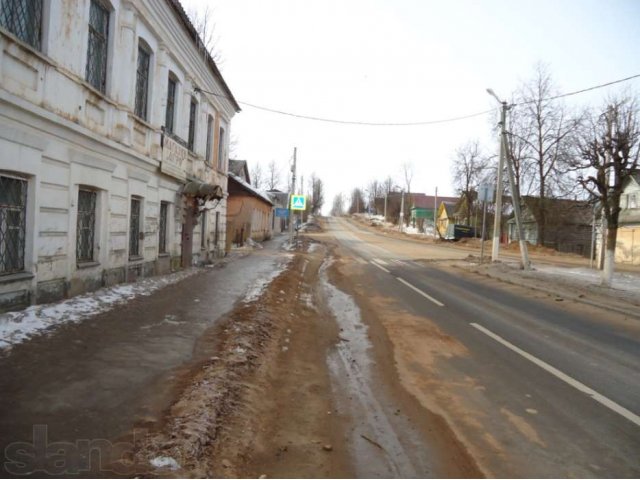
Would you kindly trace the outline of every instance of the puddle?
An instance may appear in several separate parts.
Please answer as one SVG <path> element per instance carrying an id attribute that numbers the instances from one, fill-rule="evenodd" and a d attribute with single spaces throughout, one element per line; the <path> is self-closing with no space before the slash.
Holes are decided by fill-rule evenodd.
<path id="1" fill-rule="evenodd" d="M 382 406 L 392 404 L 379 389 L 375 388 L 372 371 L 375 366 L 371 355 L 372 347 L 368 337 L 368 327 L 362 320 L 360 311 L 353 298 L 332 285 L 328 280 L 327 271 L 332 262 L 326 260 L 320 269 L 319 275 L 322 295 L 340 328 L 340 338 L 334 350 L 328 355 L 327 362 L 331 375 L 334 392 L 337 393 L 337 404 L 340 411 L 348 411 L 354 421 L 348 433 L 350 437 L 349 445 L 356 469 L 357 477 L 370 478 L 401 477 L 405 478 L 423 476 L 425 469 L 421 466 L 419 474 L 402 443 L 419 444 L 420 440 L 407 428 L 406 422 L 394 415 L 393 408 L 386 409 Z"/>

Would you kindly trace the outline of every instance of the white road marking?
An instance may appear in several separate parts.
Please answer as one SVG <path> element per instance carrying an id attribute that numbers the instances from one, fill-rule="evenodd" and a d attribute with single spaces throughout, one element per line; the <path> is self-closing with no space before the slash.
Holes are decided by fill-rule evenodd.
<path id="1" fill-rule="evenodd" d="M 627 409 L 594 390 L 543 361 L 512 344 L 506 340 L 482 326 L 475 323 L 471 323 L 472 326 L 493 339 L 545 370 L 576 389 L 588 395 L 596 401 L 635 424 L 640 427 L 640 417 Z"/>
<path id="2" fill-rule="evenodd" d="M 368 264 L 368 262 L 364 259 L 360 257 L 356 257 L 357 262 L 363 264 Z"/>
<path id="3" fill-rule="evenodd" d="M 371 261 L 371 264 L 386 272 L 386 273 L 390 273 L 390 271 L 384 267 L 373 261 Z"/>
<path id="4" fill-rule="evenodd" d="M 388 262 L 387 262 L 383 260 L 378 258 L 374 258 L 373 261 L 381 265 L 388 265 Z"/>
<path id="5" fill-rule="evenodd" d="M 403 279 L 399 277 L 396 277 L 398 281 L 409 287 L 435 304 L 441 307 L 445 306 L 444 305 L 444 304 L 434 298 L 416 287 L 411 284 Z"/>

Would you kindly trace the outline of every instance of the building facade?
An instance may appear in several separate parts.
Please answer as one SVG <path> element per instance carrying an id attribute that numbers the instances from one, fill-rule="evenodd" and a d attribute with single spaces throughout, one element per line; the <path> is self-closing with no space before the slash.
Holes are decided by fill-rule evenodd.
<path id="1" fill-rule="evenodd" d="M 225 252 L 227 165 L 230 120 L 240 108 L 177 0 L 78 0 L 70 3 L 53 0 L 0 0 L 0 310 L 59 299 L 97 288 L 187 266 Z"/>
<path id="2" fill-rule="evenodd" d="M 241 246 L 250 238 L 255 241 L 260 242 L 270 239 L 273 233 L 274 205 L 268 194 L 257 189 L 251 185 L 246 161 L 238 160 L 230 160 L 230 166 L 228 176 L 227 237 L 227 250 L 230 250 L 233 244 Z"/>

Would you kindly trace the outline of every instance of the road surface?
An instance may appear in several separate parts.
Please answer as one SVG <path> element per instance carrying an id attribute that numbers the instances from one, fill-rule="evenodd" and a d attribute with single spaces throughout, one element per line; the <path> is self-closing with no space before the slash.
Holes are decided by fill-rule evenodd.
<path id="1" fill-rule="evenodd" d="M 390 238 L 359 228 L 344 219 L 329 219 L 328 231 L 338 242 L 345 262 L 343 268 L 361 308 L 365 305 L 385 328 L 394 349 L 394 361 L 403 385 L 428 409 L 444 417 L 487 475 L 517 477 L 640 477 L 640 322 L 592 307 L 558 301 L 546 295 L 439 267 L 438 260 L 462 258 L 467 253 Z"/>

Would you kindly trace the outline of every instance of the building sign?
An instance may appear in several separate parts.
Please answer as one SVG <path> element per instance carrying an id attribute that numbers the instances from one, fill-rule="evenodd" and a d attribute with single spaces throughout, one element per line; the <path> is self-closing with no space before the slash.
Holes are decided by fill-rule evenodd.
<path id="1" fill-rule="evenodd" d="M 276 208 L 275 211 L 275 216 L 281 218 L 288 218 L 289 214 L 289 210 L 286 208 Z"/>
<path id="2" fill-rule="evenodd" d="M 306 208 L 306 197 L 303 195 L 292 195 L 291 198 L 291 209 L 294 210 L 305 210 Z"/>
<path id="3" fill-rule="evenodd" d="M 165 174 L 181 180 L 186 180 L 186 168 L 188 161 L 188 149 L 167 135 L 163 135 L 163 140 L 162 163 L 161 161 L 160 171 Z"/>

